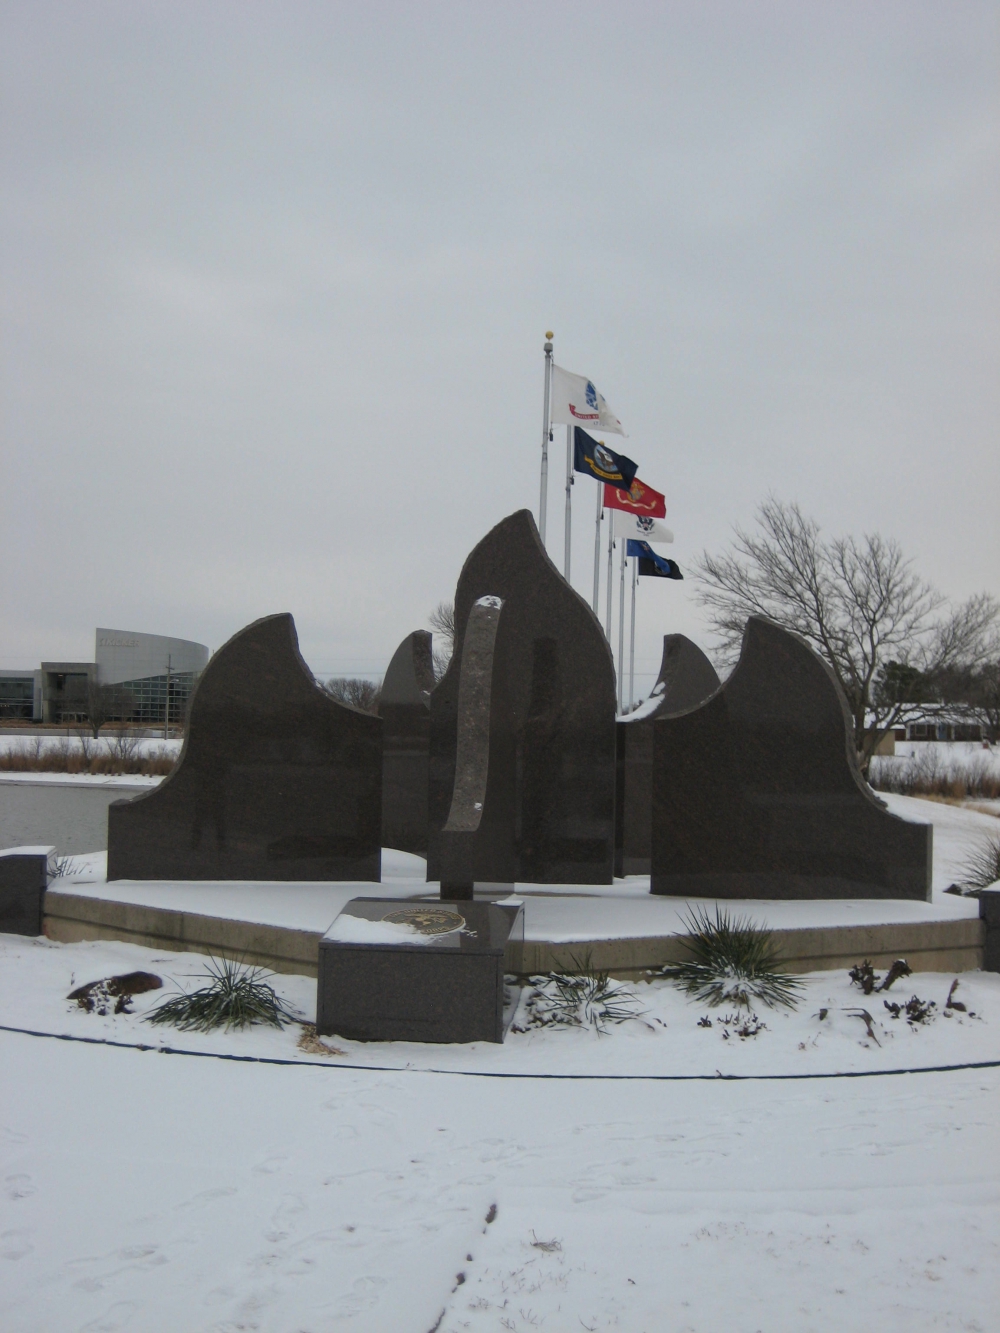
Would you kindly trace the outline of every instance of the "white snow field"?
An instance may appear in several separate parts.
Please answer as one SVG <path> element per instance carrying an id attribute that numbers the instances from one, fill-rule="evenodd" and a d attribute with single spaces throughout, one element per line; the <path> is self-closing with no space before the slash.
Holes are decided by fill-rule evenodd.
<path id="1" fill-rule="evenodd" d="M 601 1035 L 591 1029 L 512 1030 L 502 1047 L 310 1042 L 303 1026 L 200 1035 L 147 1024 L 143 1017 L 166 995 L 201 983 L 207 959 L 108 941 L 69 944 L 0 935 L 0 1332 L 5 1333 L 340 1333 L 514 1333 L 619 1330 L 628 1333 L 922 1333 L 1000 1328 L 1000 973 L 912 974 L 885 994 L 862 995 L 844 971 L 809 974 L 796 1010 L 757 1010 L 763 1029 L 743 1039 L 727 1013 L 690 1002 L 667 981 L 634 986 L 641 1016 Z M 939 895 L 973 839 L 998 822 L 990 815 L 892 797 L 892 809 L 935 822 L 935 910 L 969 912 L 973 902 Z M 65 998 L 74 985 L 141 968 L 160 975 L 165 988 L 136 996 L 131 1014 L 89 1014 Z M 307 1023 L 314 1016 L 315 981 L 282 974 L 272 984 Z M 884 1007 L 917 996 L 934 1004 L 929 1023 L 913 1025 Z M 625 880 L 614 891 L 638 909 L 638 886 Z"/>

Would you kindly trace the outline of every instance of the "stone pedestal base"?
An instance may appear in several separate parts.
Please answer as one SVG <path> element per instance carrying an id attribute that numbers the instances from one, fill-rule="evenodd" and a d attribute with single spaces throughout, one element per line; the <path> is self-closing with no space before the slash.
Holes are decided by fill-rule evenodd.
<path id="1" fill-rule="evenodd" d="M 523 906 L 458 900 L 410 904 L 391 899 L 361 898 L 350 900 L 319 945 L 317 1000 L 317 1033 L 357 1040 L 450 1043 L 481 1041 L 502 1042 L 514 1006 L 505 1006 L 505 976 L 514 943 L 523 943 Z"/>

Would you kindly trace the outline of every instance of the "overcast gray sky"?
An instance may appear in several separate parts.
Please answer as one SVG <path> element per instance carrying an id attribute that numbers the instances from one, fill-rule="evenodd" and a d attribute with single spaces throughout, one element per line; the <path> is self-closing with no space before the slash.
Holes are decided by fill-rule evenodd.
<path id="1" fill-rule="evenodd" d="M 591 377 L 624 422 L 643 479 L 665 492 L 681 569 L 703 548 L 719 549 L 767 492 L 798 502 L 830 531 L 893 534 L 946 595 L 1000 590 L 998 209 L 1000 8 L 995 3 L 806 3 L 305 3 L 2 0 L 3 312 L 0 666 L 92 656 L 96 624 L 195 638 L 214 647 L 258 615 L 292 610 L 305 656 L 317 674 L 375 672 L 453 588 L 466 552 L 505 513 L 537 505 L 544 330 L 554 328 L 557 363 Z M 693 584 L 643 580 L 639 605 L 639 672 L 655 671 L 661 634 L 678 630 L 707 642 Z M 574 584 L 590 596 L 593 482 L 576 485 Z M 550 499 L 550 550 L 562 549 L 559 429 Z"/>

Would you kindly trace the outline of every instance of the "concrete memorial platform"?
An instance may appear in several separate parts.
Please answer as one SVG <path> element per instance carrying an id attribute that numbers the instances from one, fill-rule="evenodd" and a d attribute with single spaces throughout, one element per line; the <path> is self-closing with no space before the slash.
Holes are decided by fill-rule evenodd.
<path id="1" fill-rule="evenodd" d="M 695 710 L 653 721 L 652 893 L 707 898 L 909 898 L 931 900 L 931 828 L 895 818 L 859 774 L 848 707 L 832 671 L 803 640 L 755 616 L 747 622 L 739 663 L 725 685 Z"/>
<path id="2" fill-rule="evenodd" d="M 156 790 L 129 802 L 117 802 L 108 809 L 108 879 L 378 880 L 381 872 L 381 720 L 336 703 L 316 683 L 300 655 L 292 616 L 281 614 L 263 618 L 238 633 L 212 657 L 192 697 L 186 738 L 177 768 Z"/>
<path id="3" fill-rule="evenodd" d="M 523 939 L 524 917 L 521 904 L 437 900 L 426 904 L 407 904 L 388 898 L 355 898 L 348 902 L 319 943 L 316 1032 L 362 1041 L 501 1042 L 515 1005 L 505 1002 L 505 974 L 514 968 L 512 945 Z"/>
<path id="4" fill-rule="evenodd" d="M 513 882 L 610 884 L 613 875 L 615 767 L 615 682 L 610 648 L 590 607 L 565 580 L 545 553 L 529 510 L 519 511 L 500 522 L 473 550 L 460 573 L 455 600 L 455 651 L 448 670 L 431 696 L 428 875 L 430 881 L 509 884 Z M 474 605 L 495 598 L 499 615 L 490 649 L 470 643 L 467 671 L 466 642 Z M 473 769 L 482 783 L 481 810 L 473 828 L 467 810 L 461 827 L 451 819 Z M 445 865 L 445 846 L 460 862 Z M 460 736 L 465 774 L 458 770 Z"/>

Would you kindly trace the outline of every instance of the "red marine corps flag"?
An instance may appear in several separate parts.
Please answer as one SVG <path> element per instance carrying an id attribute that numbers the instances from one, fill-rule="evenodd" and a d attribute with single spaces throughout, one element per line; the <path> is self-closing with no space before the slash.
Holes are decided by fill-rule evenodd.
<path id="1" fill-rule="evenodd" d="M 654 518 L 664 518 L 666 514 L 665 496 L 644 483 L 636 476 L 628 490 L 618 489 L 606 484 L 604 488 L 604 508 L 621 510 L 632 514 Z"/>

